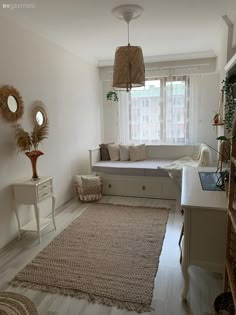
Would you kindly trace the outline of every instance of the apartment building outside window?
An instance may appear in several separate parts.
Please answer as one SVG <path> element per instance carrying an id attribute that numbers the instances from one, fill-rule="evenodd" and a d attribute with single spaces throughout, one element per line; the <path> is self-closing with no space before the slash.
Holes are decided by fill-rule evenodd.
<path id="1" fill-rule="evenodd" d="M 129 105 L 129 139 L 131 143 L 143 142 L 148 143 L 188 143 L 189 139 L 189 76 L 175 76 L 170 78 L 167 77 L 154 80 L 146 81 L 145 87 L 141 88 L 133 89 L 130 94 Z"/>

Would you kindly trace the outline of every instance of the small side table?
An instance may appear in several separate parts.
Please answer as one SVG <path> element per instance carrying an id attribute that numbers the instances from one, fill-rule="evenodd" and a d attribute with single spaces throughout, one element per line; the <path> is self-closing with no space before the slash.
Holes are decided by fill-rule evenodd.
<path id="1" fill-rule="evenodd" d="M 13 184 L 13 188 L 15 205 L 15 211 L 19 232 L 19 240 L 21 237 L 21 231 L 32 231 L 38 233 L 39 242 L 41 242 L 41 231 L 45 228 L 52 222 L 56 230 L 55 215 L 55 197 L 53 191 L 53 177 L 42 177 L 39 179 L 34 181 L 29 179 L 16 182 Z M 32 205 L 34 206 L 36 222 L 33 220 L 26 224 L 21 226 L 19 217 L 18 208 L 18 204 Z M 40 217 L 40 212 L 39 203 L 47 198 L 51 198 L 52 202 L 52 219 Z"/>

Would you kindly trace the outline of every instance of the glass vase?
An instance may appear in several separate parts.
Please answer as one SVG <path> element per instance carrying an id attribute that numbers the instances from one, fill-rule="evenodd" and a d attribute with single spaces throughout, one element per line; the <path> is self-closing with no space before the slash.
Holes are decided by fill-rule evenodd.
<path id="1" fill-rule="evenodd" d="M 34 150 L 34 151 L 25 152 L 26 156 L 31 160 L 32 170 L 32 180 L 36 180 L 40 178 L 39 177 L 37 173 L 37 161 L 38 157 L 44 154 L 44 153 L 38 150 Z"/>

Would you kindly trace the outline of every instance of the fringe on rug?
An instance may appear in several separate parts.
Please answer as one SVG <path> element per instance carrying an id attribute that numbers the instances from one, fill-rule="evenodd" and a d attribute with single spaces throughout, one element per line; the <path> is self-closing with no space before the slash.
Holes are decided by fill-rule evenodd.
<path id="1" fill-rule="evenodd" d="M 54 294 L 62 294 L 62 295 L 74 297 L 80 299 L 86 299 L 88 302 L 93 303 L 97 303 L 102 304 L 108 306 L 115 306 L 120 309 L 125 309 L 129 311 L 134 311 L 138 313 L 149 312 L 153 311 L 154 310 L 150 305 L 150 304 L 139 303 L 128 301 L 121 301 L 107 297 L 99 296 L 81 291 L 77 290 L 69 289 L 65 289 L 56 287 L 37 284 L 33 284 L 28 282 L 24 282 L 19 280 L 13 280 L 10 284 L 15 287 L 23 288 L 27 288 L 40 291 L 48 292 Z"/>

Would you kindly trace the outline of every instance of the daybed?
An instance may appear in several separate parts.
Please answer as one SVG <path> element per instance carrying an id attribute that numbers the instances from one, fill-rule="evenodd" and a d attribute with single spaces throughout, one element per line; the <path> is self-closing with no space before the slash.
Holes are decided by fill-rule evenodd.
<path id="1" fill-rule="evenodd" d="M 102 177 L 103 185 L 103 194 L 112 195 L 133 196 L 142 197 L 170 199 L 176 199 L 179 194 L 178 186 L 171 175 L 177 170 L 181 170 L 183 165 L 187 165 L 195 167 L 200 166 L 207 166 L 210 162 L 210 151 L 207 145 L 203 144 L 199 144 L 195 145 L 146 145 L 146 151 L 147 159 L 142 161 L 101 161 L 100 148 L 89 150 L 90 158 L 90 163 L 91 173 L 94 173 Z"/>

